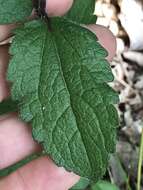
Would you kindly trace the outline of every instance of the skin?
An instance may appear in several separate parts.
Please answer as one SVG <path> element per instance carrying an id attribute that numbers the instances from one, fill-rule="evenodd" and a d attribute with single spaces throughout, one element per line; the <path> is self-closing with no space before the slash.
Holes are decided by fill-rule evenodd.
<path id="1" fill-rule="evenodd" d="M 40 190 L 44 189 L 53 190 L 67 190 L 75 184 L 79 180 L 79 176 L 75 175 L 74 173 L 65 171 L 62 167 L 58 167 L 47 157 L 43 157 L 29 163 L 10 175 L 4 178 L 0 179 L 0 189 L 5 190 Z M 2 116 L 0 118 L 0 169 L 3 169 L 19 161 L 29 155 L 42 149 L 32 138 L 31 133 L 31 127 L 24 123 L 18 119 L 17 114 L 13 113 L 13 114 Z M 116 48 L 116 41 L 113 35 L 110 31 L 103 27 L 98 25 L 90 25 L 86 27 L 96 34 L 100 42 L 107 50 L 109 54 L 107 59 L 111 61 L 115 54 Z M 9 46 L 5 44 L 0 46 L 0 101 L 4 100 L 9 94 L 9 86 L 5 78 L 7 67 L 9 61 L 9 57 L 8 52 Z M 62 15 L 66 13 L 72 5 L 73 1 L 71 0 L 48 0 L 46 6 L 47 12 L 52 16 Z M 11 34 L 11 29 L 17 26 L 13 25 L 4 25 L 0 26 L 0 42 L 2 42 L 8 38 Z"/>

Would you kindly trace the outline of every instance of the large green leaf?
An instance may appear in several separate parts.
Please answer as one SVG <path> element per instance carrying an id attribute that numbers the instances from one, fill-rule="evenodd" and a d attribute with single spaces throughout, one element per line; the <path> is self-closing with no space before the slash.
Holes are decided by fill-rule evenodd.
<path id="1" fill-rule="evenodd" d="M 116 110 L 112 104 L 118 102 L 118 96 L 105 82 L 114 80 L 110 67 L 105 59 L 107 53 L 97 41 L 96 35 L 84 28 L 73 23 L 68 22 L 62 19 L 56 19 L 52 21 L 52 32 L 48 30 L 47 24 L 41 21 L 31 21 L 15 31 L 16 36 L 13 42 L 10 52 L 13 56 L 8 71 L 8 80 L 13 81 L 12 94 L 13 99 L 22 102 L 21 111 L 21 116 L 23 120 L 32 123 L 34 139 L 41 143 L 44 147 L 45 152 L 60 166 L 64 166 L 68 170 L 72 171 L 82 176 L 96 180 L 103 176 L 107 168 L 110 153 L 114 151 L 116 138 L 116 128 L 118 124 L 118 119 Z"/>
<path id="2" fill-rule="evenodd" d="M 21 21 L 24 21 L 32 12 L 32 8 L 33 8 L 32 4 L 32 0 L 0 0 L 0 24 L 6 24 L 13 23 Z"/>
<path id="3" fill-rule="evenodd" d="M 74 0 L 74 1 L 73 5 L 71 9 L 66 16 L 69 19 L 76 22 L 84 24 L 89 24 L 94 23 L 94 25 L 96 21 L 96 17 L 97 16 L 93 15 L 94 14 L 95 6 L 95 1 L 97 0 Z"/>

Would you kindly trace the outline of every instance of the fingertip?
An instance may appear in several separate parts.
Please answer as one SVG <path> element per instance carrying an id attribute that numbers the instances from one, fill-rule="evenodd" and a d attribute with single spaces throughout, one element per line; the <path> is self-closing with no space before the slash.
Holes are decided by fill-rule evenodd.
<path id="1" fill-rule="evenodd" d="M 46 8 L 48 15 L 52 17 L 53 16 L 61 16 L 65 14 L 71 7 L 73 3 L 73 0 L 61 0 L 63 1 L 55 0 L 47 0 L 46 7 Z"/>
<path id="2" fill-rule="evenodd" d="M 108 58 L 107 56 L 108 61 L 112 61 L 116 53 L 117 44 L 115 36 L 113 34 L 110 30 L 105 27 L 100 25 L 95 25 L 95 24 L 93 25 L 88 25 L 88 27 L 91 31 L 95 33 L 99 40 L 99 41 L 104 48 L 108 51 Z"/>

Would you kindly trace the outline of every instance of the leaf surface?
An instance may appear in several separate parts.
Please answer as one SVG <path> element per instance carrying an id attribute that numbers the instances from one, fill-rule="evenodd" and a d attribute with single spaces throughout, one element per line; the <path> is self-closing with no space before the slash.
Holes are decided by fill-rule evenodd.
<path id="1" fill-rule="evenodd" d="M 96 0 L 74 0 L 74 1 L 73 5 L 71 9 L 66 16 L 69 19 L 78 23 L 87 24 L 95 24 L 96 22 L 97 17 L 94 15 L 95 5 Z"/>
<path id="2" fill-rule="evenodd" d="M 89 185 L 90 184 L 90 180 L 86 178 L 80 178 L 79 182 L 73 186 L 70 190 L 82 190 L 86 189 Z"/>
<path id="3" fill-rule="evenodd" d="M 118 120 L 117 113 L 112 104 L 118 102 L 118 95 L 105 83 L 113 80 L 113 76 L 110 67 L 105 59 L 107 53 L 97 41 L 96 37 L 93 33 L 82 27 L 62 19 L 56 19 L 52 21 L 52 32 L 49 32 L 46 23 L 39 21 L 31 21 L 15 31 L 16 35 L 11 48 L 10 52 L 13 56 L 8 71 L 8 80 L 13 82 L 12 93 L 13 99 L 22 102 L 21 111 L 21 116 L 23 120 L 32 123 L 33 133 L 34 139 L 43 144 L 45 152 L 60 166 L 64 166 L 67 170 L 75 172 L 81 176 L 96 180 L 103 176 L 107 168 L 110 153 L 114 151 L 116 138 L 116 128 L 118 124 Z"/>
<path id="4" fill-rule="evenodd" d="M 96 183 L 97 184 L 92 185 L 91 190 L 106 190 L 104 189 L 109 190 L 119 190 L 119 188 L 117 186 L 106 181 L 100 181 Z"/>
<path id="5" fill-rule="evenodd" d="M 23 21 L 29 16 L 31 15 L 33 7 L 32 4 L 32 0 L 0 0 L 0 24 L 6 24 L 18 22 Z"/>

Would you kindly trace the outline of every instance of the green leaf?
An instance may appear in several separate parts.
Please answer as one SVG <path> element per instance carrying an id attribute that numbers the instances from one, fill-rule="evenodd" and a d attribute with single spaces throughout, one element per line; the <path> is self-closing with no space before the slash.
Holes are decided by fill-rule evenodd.
<path id="1" fill-rule="evenodd" d="M 6 24 L 18 22 L 23 21 L 29 16 L 31 15 L 33 7 L 32 4 L 32 0 L 0 0 L 0 24 Z"/>
<path id="2" fill-rule="evenodd" d="M 60 166 L 64 166 L 67 170 L 75 172 L 81 176 L 96 180 L 103 176 L 107 168 L 110 153 L 114 151 L 116 140 L 116 128 L 118 124 L 118 119 L 117 112 L 111 103 L 117 103 L 118 99 L 117 94 L 105 83 L 114 79 L 109 65 L 105 58 L 108 54 L 97 41 L 96 36 L 88 30 L 80 26 L 62 19 L 56 19 L 52 21 L 52 32 L 49 32 L 46 23 L 41 21 L 31 21 L 15 31 L 16 35 L 11 48 L 10 52 L 13 56 L 8 71 L 8 80 L 13 82 L 12 93 L 12 99 L 21 101 L 21 116 L 23 120 L 32 123 L 34 139 L 43 145 L 45 152 Z"/>
<path id="3" fill-rule="evenodd" d="M 86 187 L 87 189 L 87 187 L 90 183 L 90 181 L 86 178 L 80 178 L 79 182 L 70 189 L 71 190 L 84 190 Z"/>
<path id="4" fill-rule="evenodd" d="M 94 15 L 92 14 L 94 14 L 95 6 L 95 1 L 97 0 L 74 0 L 74 1 L 73 5 L 71 9 L 66 16 L 69 19 L 78 23 L 87 24 L 95 24 L 96 22 L 97 17 Z"/>
<path id="5" fill-rule="evenodd" d="M 16 101 L 14 101 L 9 98 L 10 99 L 7 99 L 0 103 L 0 115 L 6 114 L 12 112 L 14 112 L 18 110 L 18 102 Z"/>
<path id="6" fill-rule="evenodd" d="M 119 190 L 118 187 L 108 182 L 104 181 L 99 181 L 99 182 L 93 185 L 91 189 L 92 190 Z"/>

